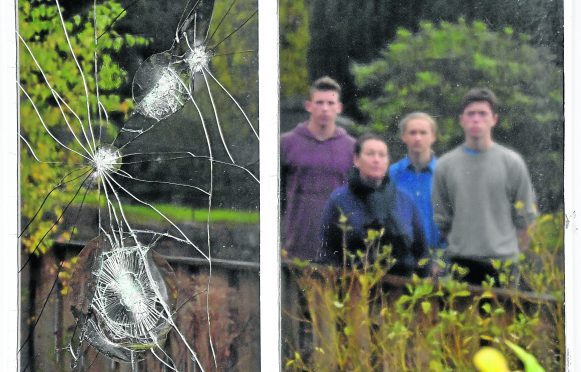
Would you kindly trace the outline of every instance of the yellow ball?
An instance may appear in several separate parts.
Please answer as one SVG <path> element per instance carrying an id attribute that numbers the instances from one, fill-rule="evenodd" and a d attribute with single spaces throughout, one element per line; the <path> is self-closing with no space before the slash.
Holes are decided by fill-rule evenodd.
<path id="1" fill-rule="evenodd" d="M 473 362 L 478 371 L 483 372 L 509 372 L 508 364 L 506 359 L 500 351 L 494 348 L 490 347 L 483 347 L 475 354 L 473 358 Z"/>

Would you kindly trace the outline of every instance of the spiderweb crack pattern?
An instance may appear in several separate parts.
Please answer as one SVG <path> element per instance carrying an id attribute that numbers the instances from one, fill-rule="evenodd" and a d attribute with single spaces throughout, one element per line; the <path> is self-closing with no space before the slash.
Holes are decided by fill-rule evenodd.
<path id="1" fill-rule="evenodd" d="M 131 243 L 123 247 L 111 246 L 104 238 L 94 238 L 79 255 L 78 270 L 75 274 L 72 284 L 74 299 L 72 308 L 76 318 L 85 320 L 81 330 L 90 344 L 109 356 L 128 361 L 147 350 L 160 345 L 171 328 L 170 318 L 175 310 L 177 298 L 177 284 L 174 273 L 170 265 L 150 247 L 145 247 L 131 239 Z M 171 311 L 165 314 L 166 307 Z"/>
<path id="2" fill-rule="evenodd" d="M 170 331 L 184 346 L 196 369 L 214 368 L 218 366 L 212 335 L 209 296 L 212 290 L 211 215 L 216 184 L 215 169 L 239 170 L 252 182 L 259 184 L 252 165 L 257 161 L 236 161 L 228 143 L 247 133 L 258 143 L 257 131 L 242 106 L 212 72 L 211 60 L 218 57 L 215 48 L 254 18 L 256 11 L 236 25 L 226 37 L 210 45 L 219 28 L 227 25 L 226 19 L 236 1 L 231 2 L 226 12 L 219 18 L 214 18 L 214 1 L 188 2 L 176 29 L 174 43 L 168 51 L 153 55 L 144 62 L 135 75 L 132 86 L 135 110 L 116 133 L 109 120 L 105 99 L 99 89 L 99 65 L 97 26 L 97 2 L 93 2 L 94 62 L 76 55 L 75 50 L 81 36 L 69 33 L 75 28 L 66 19 L 58 0 L 47 1 L 55 12 L 62 38 L 57 45 L 81 81 L 83 97 L 62 94 L 62 86 L 54 82 L 55 71 L 44 65 L 34 40 L 19 33 L 20 42 L 36 69 L 35 74 L 56 109 L 51 115 L 60 115 L 60 126 L 51 125 L 47 111 L 32 92 L 33 84 L 24 80 L 18 85 L 41 126 L 39 134 L 50 136 L 58 152 L 46 152 L 38 144 L 31 129 L 22 130 L 20 134 L 26 153 L 38 163 L 67 173 L 46 194 L 40 205 L 27 221 L 21 235 L 28 236 L 36 228 L 43 233 L 21 268 L 26 268 L 32 256 L 48 247 L 50 233 L 56 229 L 72 204 L 78 204 L 78 197 L 82 195 L 79 214 L 88 195 L 95 192 L 98 206 L 97 236 L 87 243 L 77 258 L 71 281 L 72 311 L 77 321 L 66 349 L 72 354 L 72 369 L 89 368 L 83 358 L 89 344 L 108 357 L 135 364 L 149 353 L 170 370 L 179 370 L 163 346 Z M 214 365 L 202 365 L 197 352 L 175 323 L 178 284 L 171 266 L 153 249 L 161 237 L 188 246 L 193 254 L 207 261 L 209 271 L 205 287 L 207 335 Z M 132 190 L 136 185 L 151 184 L 194 191 L 207 204 L 206 241 L 195 243 L 182 227 L 152 202 Z M 160 133 L 158 127 L 185 107 L 191 107 L 203 135 L 206 149 L 183 148 L 176 151 L 148 151 L 141 141 Z M 191 176 L 182 181 L 167 180 L 162 177 L 149 178 L 130 166 L 140 164 L 166 164 L 183 160 L 206 164 L 204 183 L 197 183 Z M 128 215 L 129 204 L 139 205 L 151 211 L 170 228 L 165 231 L 137 228 Z M 66 205 L 53 216 L 55 222 L 46 230 L 40 222 L 53 197 L 62 192 Z M 240 117 L 245 129 L 228 129 L 230 138 L 219 120 L 224 112 L 229 118 Z M 53 290 L 51 289 L 23 347 L 28 343 Z M 70 242 L 75 234 L 76 225 L 71 232 L 61 235 Z M 217 101 L 214 86 L 226 97 Z M 53 287 L 62 273 L 61 262 Z M 86 74 L 92 63 L 94 77 Z M 213 19 L 217 24 L 210 35 Z M 256 148 L 249 153 L 257 154 Z"/>

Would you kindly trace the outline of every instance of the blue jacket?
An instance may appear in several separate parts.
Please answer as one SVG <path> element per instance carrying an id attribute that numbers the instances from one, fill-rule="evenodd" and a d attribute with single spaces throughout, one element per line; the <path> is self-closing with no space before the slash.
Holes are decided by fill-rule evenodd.
<path id="1" fill-rule="evenodd" d="M 365 250 L 365 240 L 368 229 L 386 229 L 380 245 L 391 244 L 392 248 L 392 256 L 397 259 L 395 266 L 390 270 L 390 274 L 409 276 L 415 271 L 421 276 L 428 276 L 430 269 L 429 264 L 419 268 L 417 263 L 420 259 L 429 257 L 424 231 L 418 210 L 411 198 L 408 194 L 394 186 L 387 176 L 379 187 L 375 189 L 362 183 L 357 170 L 351 173 L 348 185 L 341 186 L 332 193 L 325 207 L 321 229 L 322 245 L 318 262 L 339 265 L 343 262 L 343 233 L 338 224 L 341 213 L 346 216 L 349 228 L 346 232 L 346 246 L 349 251 Z"/>
<path id="2" fill-rule="evenodd" d="M 423 170 L 417 172 L 406 155 L 404 158 L 390 166 L 389 171 L 389 176 L 398 188 L 402 189 L 408 193 L 418 208 L 424 229 L 428 246 L 432 248 L 445 248 L 446 242 L 442 238 L 438 228 L 435 223 L 433 216 L 431 197 L 433 178 L 437 161 L 436 156 L 432 156 L 431 160 Z"/>

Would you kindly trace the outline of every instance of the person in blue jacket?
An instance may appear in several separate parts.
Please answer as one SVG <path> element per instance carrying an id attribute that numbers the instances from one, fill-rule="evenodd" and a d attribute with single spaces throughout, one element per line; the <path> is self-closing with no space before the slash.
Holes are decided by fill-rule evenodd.
<path id="1" fill-rule="evenodd" d="M 446 244 L 434 221 L 431 197 L 433 178 L 435 171 L 437 159 L 432 150 L 432 146 L 436 140 L 437 132 L 437 124 L 434 118 L 423 112 L 413 112 L 402 119 L 399 125 L 401 138 L 407 148 L 407 154 L 403 159 L 389 166 L 389 176 L 396 186 L 407 192 L 412 198 L 419 210 L 426 236 L 427 243 L 430 248 L 445 248 Z"/>
<path id="2" fill-rule="evenodd" d="M 381 245 L 392 245 L 392 256 L 397 260 L 388 273 L 403 276 L 411 276 L 414 272 L 423 277 L 428 276 L 430 272 L 430 264 L 419 265 L 420 261 L 428 261 L 429 253 L 420 214 L 411 197 L 404 191 L 395 187 L 394 183 L 390 181 L 387 171 L 389 166 L 388 146 L 382 138 L 374 134 L 365 134 L 359 138 L 355 145 L 354 156 L 354 167 L 350 173 L 347 185 L 337 188 L 331 195 L 324 210 L 321 231 L 322 244 L 317 262 L 340 266 L 343 261 L 343 246 L 353 253 L 359 250 L 365 251 L 365 239 L 369 230 L 384 230 L 381 240 Z M 341 214 L 346 217 L 346 224 L 350 227 L 344 231 L 339 227 Z M 345 235 L 346 242 L 342 242 Z"/>

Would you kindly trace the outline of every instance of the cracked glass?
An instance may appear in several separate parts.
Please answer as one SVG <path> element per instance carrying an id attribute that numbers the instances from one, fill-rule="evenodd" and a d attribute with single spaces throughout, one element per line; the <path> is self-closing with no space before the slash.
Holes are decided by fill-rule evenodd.
<path id="1" fill-rule="evenodd" d="M 168 3 L 152 0 L 116 1 L 18 0 L 20 120 L 20 238 L 21 328 L 18 354 L 22 370 L 165 370 L 178 371 L 226 369 L 253 370 L 259 369 L 258 224 L 259 211 L 258 136 L 257 8 L 256 0 L 179 1 Z"/>

